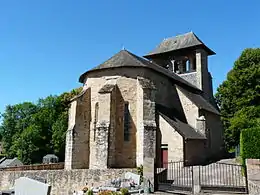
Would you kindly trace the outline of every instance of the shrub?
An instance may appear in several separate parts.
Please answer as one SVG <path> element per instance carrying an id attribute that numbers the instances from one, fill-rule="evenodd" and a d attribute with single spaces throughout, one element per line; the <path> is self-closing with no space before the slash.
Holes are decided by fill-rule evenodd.
<path id="1" fill-rule="evenodd" d="M 113 192 L 108 190 L 106 191 L 102 191 L 97 194 L 99 195 L 112 195 L 113 193 Z"/>
<path id="2" fill-rule="evenodd" d="M 260 159 L 260 127 L 256 127 L 252 128 L 246 129 L 241 132 L 240 139 L 240 153 L 243 167 L 244 165 L 245 167 L 245 159 L 251 158 L 256 159 Z"/>
<path id="3" fill-rule="evenodd" d="M 93 195 L 93 191 L 91 189 L 87 191 L 86 195 Z"/>
<path id="4" fill-rule="evenodd" d="M 120 191 L 122 195 L 129 195 L 129 192 L 127 188 L 121 188 Z"/>
<path id="5" fill-rule="evenodd" d="M 140 182 L 143 182 L 143 165 L 139 165 L 141 166 L 137 167 L 137 172 L 139 176 L 140 174 Z"/>

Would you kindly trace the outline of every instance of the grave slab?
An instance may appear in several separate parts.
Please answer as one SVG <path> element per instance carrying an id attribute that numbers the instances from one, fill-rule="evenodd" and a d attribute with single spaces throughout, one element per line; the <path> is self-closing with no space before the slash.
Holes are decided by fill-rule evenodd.
<path id="1" fill-rule="evenodd" d="M 50 195 L 51 190 L 51 186 L 47 184 L 25 177 L 20 177 L 19 179 L 15 180 L 15 185 L 14 189 L 15 191 L 15 195 Z"/>

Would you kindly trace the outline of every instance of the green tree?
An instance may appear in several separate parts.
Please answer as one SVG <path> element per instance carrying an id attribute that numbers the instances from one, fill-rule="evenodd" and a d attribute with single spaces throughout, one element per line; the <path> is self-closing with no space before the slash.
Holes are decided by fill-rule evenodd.
<path id="1" fill-rule="evenodd" d="M 26 102 L 19 104 L 7 106 L 5 111 L 2 115 L 3 122 L 0 128 L 0 134 L 1 134 L 5 152 L 8 157 L 16 157 L 16 156 L 26 164 L 37 163 L 41 162 L 43 156 L 49 153 L 55 153 L 62 162 L 64 160 L 65 146 L 65 138 L 68 122 L 68 112 L 70 99 L 81 92 L 82 88 L 78 88 L 68 93 L 64 93 L 58 96 L 53 96 L 51 95 L 45 98 L 41 98 L 34 104 L 30 102 Z"/>
<path id="2" fill-rule="evenodd" d="M 239 143 L 239 137 L 241 130 L 259 125 L 257 122 L 260 117 L 260 52 L 260 48 L 256 49 L 245 49 L 242 53 L 240 57 L 235 61 L 233 69 L 228 73 L 227 78 L 218 88 L 215 96 L 217 103 L 220 108 L 223 123 L 225 132 L 225 141 L 227 148 L 231 148 L 235 146 Z"/>

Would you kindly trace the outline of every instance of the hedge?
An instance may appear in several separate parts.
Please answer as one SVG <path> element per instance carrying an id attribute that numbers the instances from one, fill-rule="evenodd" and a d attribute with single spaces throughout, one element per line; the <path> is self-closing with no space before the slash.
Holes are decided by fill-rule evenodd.
<path id="1" fill-rule="evenodd" d="M 246 129 L 241 132 L 240 139 L 240 153 L 243 166 L 244 164 L 245 166 L 245 159 L 251 158 L 256 159 L 260 159 L 260 127 L 256 127 L 254 128 Z"/>

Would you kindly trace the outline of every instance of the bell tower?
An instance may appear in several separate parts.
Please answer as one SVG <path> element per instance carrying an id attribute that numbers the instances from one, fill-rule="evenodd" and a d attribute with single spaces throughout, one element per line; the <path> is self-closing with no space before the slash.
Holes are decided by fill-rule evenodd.
<path id="1" fill-rule="evenodd" d="M 161 66 L 170 71 L 175 73 L 198 88 L 203 91 L 204 97 L 210 101 L 213 101 L 212 79 L 211 75 L 208 71 L 208 56 L 216 54 L 211 50 L 192 32 L 185 34 L 163 40 L 156 49 L 145 56 L 144 57 Z"/>

